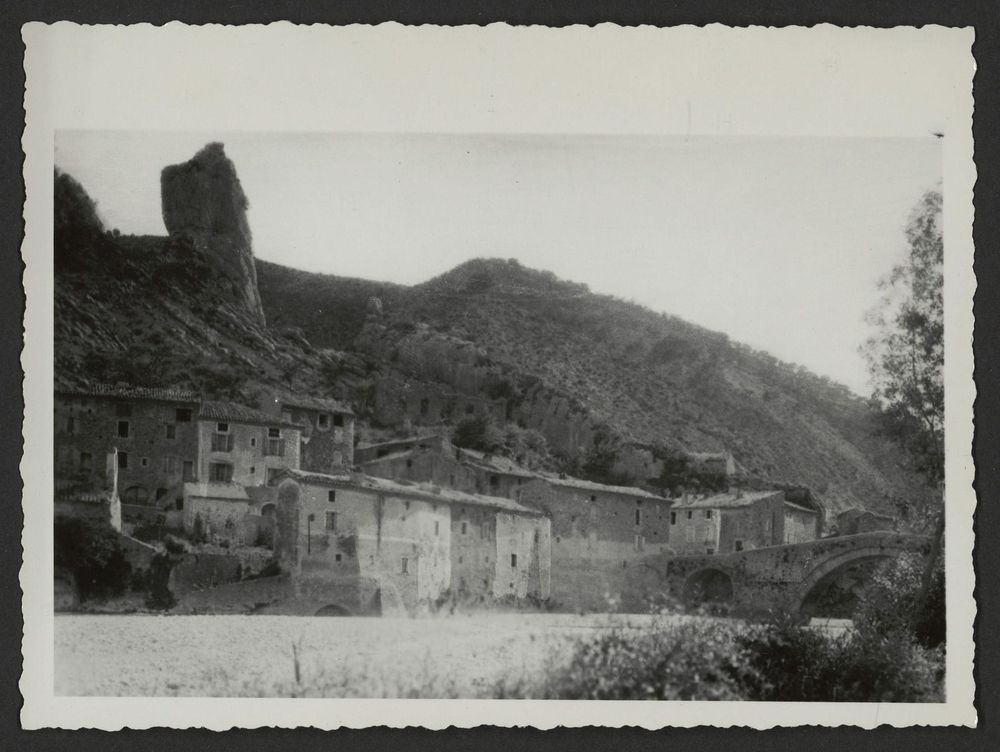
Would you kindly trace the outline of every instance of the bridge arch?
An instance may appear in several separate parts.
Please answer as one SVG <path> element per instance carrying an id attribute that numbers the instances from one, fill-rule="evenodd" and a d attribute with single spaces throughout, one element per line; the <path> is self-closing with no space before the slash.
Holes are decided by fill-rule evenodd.
<path id="1" fill-rule="evenodd" d="M 317 610 L 315 616 L 325 617 L 323 616 L 348 617 L 353 614 L 348 609 L 338 604 L 330 604 L 324 606 Z"/>
<path id="2" fill-rule="evenodd" d="M 875 568 L 881 563 L 906 553 L 915 553 L 914 548 L 906 545 L 871 545 L 843 551 L 835 555 L 824 558 L 815 566 L 807 572 L 795 590 L 791 605 L 794 611 L 802 616 L 813 616 L 818 609 L 825 607 L 852 608 L 857 595 L 856 585 L 871 578 Z M 839 601 L 830 597 L 824 604 L 824 596 L 828 596 L 832 589 L 840 589 Z M 837 613 L 828 615 L 842 616 L 846 614 Z"/>
<path id="3" fill-rule="evenodd" d="M 714 609 L 730 607 L 733 602 L 735 593 L 733 577 L 729 572 L 722 568 L 713 566 L 709 566 L 697 570 L 688 575 L 684 582 L 682 593 L 683 602 L 689 607 L 697 607 L 702 606 Z"/>

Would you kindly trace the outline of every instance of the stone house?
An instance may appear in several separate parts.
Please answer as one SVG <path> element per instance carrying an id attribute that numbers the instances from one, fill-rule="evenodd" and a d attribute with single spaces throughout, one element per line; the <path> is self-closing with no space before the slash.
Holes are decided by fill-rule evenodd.
<path id="1" fill-rule="evenodd" d="M 688 452 L 687 457 L 690 470 L 696 474 L 730 478 L 736 473 L 736 465 L 732 454 L 727 452 L 716 453 L 698 452 Z"/>
<path id="2" fill-rule="evenodd" d="M 852 508 L 839 513 L 836 519 L 837 535 L 850 535 L 876 531 L 893 530 L 895 526 L 895 520 L 892 516 L 858 508 Z"/>
<path id="3" fill-rule="evenodd" d="M 399 603 L 409 612 L 447 596 L 548 597 L 548 521 L 542 514 L 505 499 L 480 496 L 422 484 L 392 481 L 359 474 L 331 475 L 287 470 L 274 479 L 278 489 L 279 549 L 285 565 L 302 581 L 340 579 L 356 582 L 362 594 L 356 600 L 363 605 L 377 598 L 380 604 Z"/>
<path id="4" fill-rule="evenodd" d="M 680 555 L 723 554 L 771 546 L 815 540 L 819 536 L 820 511 L 788 501 L 783 491 L 745 492 L 738 490 L 701 498 L 687 498 L 676 502 L 670 513 L 671 549 Z"/>
<path id="5" fill-rule="evenodd" d="M 197 417 L 199 441 L 198 463 L 195 480 L 217 484 L 234 483 L 246 486 L 264 485 L 281 469 L 297 469 L 300 465 L 300 446 L 302 426 L 249 407 L 230 402 L 206 401 L 201 403 Z"/>
<path id="6" fill-rule="evenodd" d="M 286 423 L 302 426 L 300 441 L 300 468 L 308 471 L 334 474 L 351 468 L 354 464 L 354 431 L 355 417 L 351 408 L 333 399 L 317 398 L 304 395 L 274 397 L 274 411 Z"/>
<path id="7" fill-rule="evenodd" d="M 192 482 L 182 484 L 183 507 L 182 512 L 183 528 L 188 531 L 199 529 L 209 539 L 222 538 L 236 545 L 252 545 L 254 541 L 255 526 L 248 532 L 245 520 L 249 512 L 250 500 L 243 486 L 233 483 Z"/>
<path id="8" fill-rule="evenodd" d="M 359 447 L 356 452 L 358 465 L 362 471 L 378 477 L 434 483 L 470 493 L 505 497 L 516 501 L 524 484 L 538 477 L 536 473 L 526 470 L 507 458 L 475 450 L 455 446 L 441 437 L 436 435 L 397 440 Z"/>
<path id="9" fill-rule="evenodd" d="M 199 402 L 195 394 L 178 390 L 123 386 L 98 385 L 94 387 L 56 390 L 54 397 L 54 476 L 56 490 L 66 492 L 75 489 L 92 492 L 105 485 L 106 474 L 105 459 L 110 452 L 117 452 L 117 477 L 119 493 L 127 517 L 133 508 L 140 510 L 153 508 L 172 486 L 197 477 L 199 456 L 199 434 L 196 420 Z"/>
<path id="10" fill-rule="evenodd" d="M 563 606 L 575 609 L 605 610 L 620 596 L 631 571 L 646 555 L 667 552 L 670 532 L 669 521 L 671 501 L 639 488 L 606 485 L 563 476 L 535 477 L 521 487 L 520 504 L 543 511 L 552 521 L 551 588 L 553 600 Z"/>

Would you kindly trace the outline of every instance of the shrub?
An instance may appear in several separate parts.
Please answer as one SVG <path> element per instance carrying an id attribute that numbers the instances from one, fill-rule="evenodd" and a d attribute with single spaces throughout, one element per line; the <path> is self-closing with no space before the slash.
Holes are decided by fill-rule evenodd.
<path id="1" fill-rule="evenodd" d="M 910 635 L 926 648 L 934 648 L 944 644 L 946 626 L 945 613 L 944 556 L 939 557 L 939 565 L 933 574 L 929 593 L 921 613 L 913 613 L 918 607 L 919 593 L 924 564 L 923 558 L 918 553 L 898 557 L 884 563 L 875 573 L 872 581 L 861 596 L 854 620 L 859 631 L 876 636 L 886 637 L 899 632 Z"/>
<path id="2" fill-rule="evenodd" d="M 56 518 L 54 530 L 54 550 L 55 566 L 72 571 L 75 576 L 81 600 L 110 597 L 120 595 L 124 592 L 130 581 L 131 567 L 119 542 L 117 533 L 106 523 L 70 518 Z"/>
<path id="3" fill-rule="evenodd" d="M 482 414 L 463 419 L 457 424 L 453 433 L 452 442 L 457 446 L 487 452 L 496 452 L 503 448 L 504 436 L 489 414 Z"/>

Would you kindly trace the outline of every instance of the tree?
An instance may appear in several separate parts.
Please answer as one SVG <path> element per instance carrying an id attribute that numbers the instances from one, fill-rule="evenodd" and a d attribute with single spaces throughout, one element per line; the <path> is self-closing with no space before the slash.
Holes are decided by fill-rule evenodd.
<path id="1" fill-rule="evenodd" d="M 911 455 L 932 488 L 944 490 L 944 442 L 943 429 L 944 407 L 944 342 L 942 193 L 935 189 L 926 193 L 910 215 L 905 232 L 909 248 L 905 261 L 897 265 L 879 285 L 884 297 L 866 318 L 875 331 L 863 348 L 873 385 L 872 404 L 877 412 L 884 431 L 898 441 Z M 943 510 L 938 510 L 932 546 L 923 575 L 914 620 L 920 620 L 927 605 L 932 578 L 940 556 L 944 522 Z"/>

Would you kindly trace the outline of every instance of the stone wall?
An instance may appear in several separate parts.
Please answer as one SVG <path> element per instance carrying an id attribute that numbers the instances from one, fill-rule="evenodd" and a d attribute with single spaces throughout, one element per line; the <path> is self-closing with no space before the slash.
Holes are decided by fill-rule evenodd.
<path id="1" fill-rule="evenodd" d="M 300 430 L 287 427 L 280 428 L 283 445 L 283 453 L 279 455 L 267 454 L 265 450 L 268 445 L 268 427 L 231 421 L 200 420 L 198 424 L 201 444 L 206 449 L 199 455 L 198 476 L 201 481 L 210 481 L 210 466 L 213 462 L 233 465 L 232 482 L 246 486 L 255 486 L 267 484 L 269 472 L 287 468 L 298 469 L 300 461 Z M 227 451 L 212 451 L 212 442 L 219 423 L 225 423 L 228 427 L 228 434 L 231 438 L 231 449 Z"/>
<path id="2" fill-rule="evenodd" d="M 168 586 L 172 593 L 179 598 L 193 591 L 216 587 L 221 584 L 240 581 L 242 573 L 242 567 L 239 558 L 233 555 L 198 553 L 185 554 L 182 560 L 175 564 L 170 575 Z"/>

